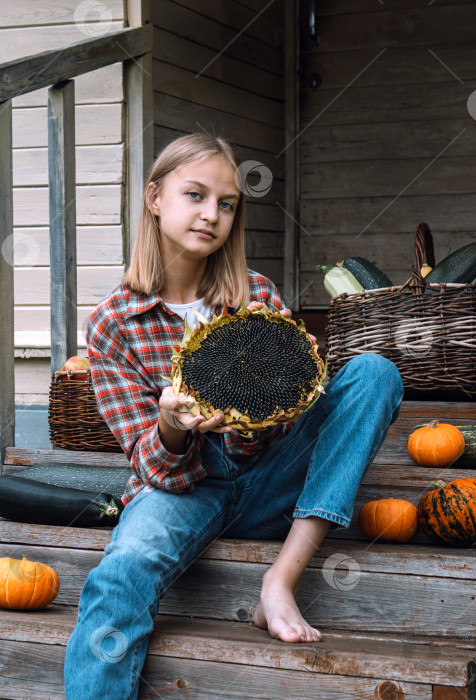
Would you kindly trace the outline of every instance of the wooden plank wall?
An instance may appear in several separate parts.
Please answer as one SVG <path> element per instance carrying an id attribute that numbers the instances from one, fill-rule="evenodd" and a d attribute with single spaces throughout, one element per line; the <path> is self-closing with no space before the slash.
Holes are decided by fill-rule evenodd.
<path id="1" fill-rule="evenodd" d="M 300 172 L 301 188 L 300 213 L 300 283 L 302 308 L 326 308 L 329 299 L 314 265 L 332 263 L 354 254 L 375 261 L 398 285 L 409 277 L 413 254 L 414 236 L 418 223 L 426 220 L 433 232 L 437 262 L 455 249 L 476 240 L 476 126 L 467 109 L 468 98 L 476 89 L 476 6 L 469 0 L 440 0 L 436 3 L 417 0 L 360 0 L 321 0 L 316 3 L 319 47 L 311 46 L 307 21 L 310 0 L 303 0 L 302 29 Z M 322 77 L 321 87 L 310 87 L 313 72 Z"/>
<path id="2" fill-rule="evenodd" d="M 95 306 L 119 281 L 123 272 L 123 249 L 121 219 L 123 175 L 123 96 L 121 63 L 80 77 L 75 80 L 76 108 L 76 150 L 78 285 L 78 338 L 80 347 L 85 347 L 84 333 L 87 318 Z M 49 306 L 49 268 L 47 136 L 47 89 L 22 95 L 14 100 L 13 130 L 15 272 L 15 344 L 19 355 L 22 348 L 44 348 L 44 354 L 49 354 L 50 331 Z M 34 53 L 56 48 L 122 28 L 124 24 L 124 0 L 110 0 L 90 10 L 90 4 L 69 0 L 51 0 L 47 3 L 33 3 L 26 0 L 5 0 L 0 15 L 0 63 Z"/>
<path id="3" fill-rule="evenodd" d="M 237 148 L 242 159 L 259 161 L 271 169 L 273 184 L 269 194 L 260 198 L 247 197 L 247 254 L 249 267 L 269 276 L 281 289 L 283 284 L 284 204 L 284 156 L 275 158 L 284 146 L 284 13 L 282 0 L 270 3 L 265 0 L 229 0 L 225 4 L 206 0 L 155 0 L 152 4 L 152 17 L 155 28 L 154 45 L 154 100 L 155 150 L 156 154 L 175 137 L 201 129 L 230 140 Z"/>

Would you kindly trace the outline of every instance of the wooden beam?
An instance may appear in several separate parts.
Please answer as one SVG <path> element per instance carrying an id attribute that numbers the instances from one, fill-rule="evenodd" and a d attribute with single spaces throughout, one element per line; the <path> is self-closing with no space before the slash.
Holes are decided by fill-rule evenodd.
<path id="1" fill-rule="evenodd" d="M 75 181 L 75 119 L 74 82 L 72 80 L 50 87 L 48 94 L 48 157 L 49 179 L 50 255 L 50 307 L 51 329 L 51 372 L 59 370 L 67 358 L 77 354 L 77 283 L 76 260 L 76 204 Z"/>
<path id="2" fill-rule="evenodd" d="M 124 257 L 128 266 L 137 233 L 141 210 L 144 185 L 153 161 L 154 150 L 152 67 L 152 53 L 124 63 L 124 75 L 126 110 L 126 162 L 127 182 L 125 221 L 125 246 Z"/>
<path id="3" fill-rule="evenodd" d="M 8 99 L 64 81 L 114 63 L 142 55 L 152 50 L 152 25 L 126 29 L 93 39 L 88 39 L 59 49 L 47 51 L 18 60 L 1 64 L 0 101 Z"/>
<path id="4" fill-rule="evenodd" d="M 297 134 L 299 127 L 299 110 L 298 106 L 299 84 L 299 56 L 298 23 L 299 4 L 292 0 L 285 0 L 285 122 L 284 126 L 285 142 L 285 202 L 284 223 L 285 227 L 284 250 L 284 297 L 285 303 L 295 310 L 299 310 L 299 258 L 298 253 L 299 231 L 298 227 L 299 207 L 299 171 Z"/>
<path id="5" fill-rule="evenodd" d="M 0 104 L 0 175 L 0 332 L 0 467 L 4 463 L 5 448 L 14 445 L 15 423 L 14 353 L 14 297 L 13 274 L 13 186 L 12 163 L 12 108 L 11 99 Z"/>
<path id="6" fill-rule="evenodd" d="M 125 224 L 124 247 L 124 265 L 129 265 L 139 223 L 144 185 L 153 161 L 154 151 L 153 77 L 153 59 L 151 50 L 144 55 L 124 62 L 124 78 L 126 113 L 126 135 L 125 150 L 127 182 L 124 218 Z M 127 21 L 129 25 L 140 26 L 150 22 L 150 0 L 130 0 L 127 4 Z"/>

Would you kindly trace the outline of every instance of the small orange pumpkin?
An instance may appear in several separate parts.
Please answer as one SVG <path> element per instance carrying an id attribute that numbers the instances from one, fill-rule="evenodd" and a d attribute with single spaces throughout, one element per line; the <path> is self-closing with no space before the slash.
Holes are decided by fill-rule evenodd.
<path id="1" fill-rule="evenodd" d="M 388 498 L 371 501 L 365 504 L 359 512 L 359 527 L 365 536 L 373 540 L 378 539 L 396 542 L 408 542 L 413 536 L 417 529 L 417 509 L 411 502 L 401 499 Z"/>
<path id="2" fill-rule="evenodd" d="M 459 429 L 455 426 L 433 420 L 429 424 L 415 430 L 410 436 L 408 442 L 408 451 L 412 459 L 421 466 L 428 467 L 446 467 L 460 457 L 464 451 L 465 445 L 464 437 Z"/>
<path id="3" fill-rule="evenodd" d="M 46 607 L 57 595 L 59 588 L 59 578 L 53 568 L 43 563 L 28 560 L 24 554 L 21 560 L 8 557 L 0 558 L 0 607 L 12 609 L 37 609 Z"/>
<path id="4" fill-rule="evenodd" d="M 435 485 L 437 488 L 426 493 L 420 500 L 418 507 L 418 520 L 421 527 L 427 536 L 441 544 L 457 546 L 470 546 L 476 543 L 476 479 L 470 478 L 459 478 L 447 484 L 443 481 L 436 481 Z"/>

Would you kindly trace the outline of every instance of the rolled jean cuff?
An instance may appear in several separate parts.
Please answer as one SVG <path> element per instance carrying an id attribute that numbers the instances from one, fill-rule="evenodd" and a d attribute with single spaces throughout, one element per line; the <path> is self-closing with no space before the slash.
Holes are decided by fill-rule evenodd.
<path id="1" fill-rule="evenodd" d="M 293 514 L 293 518 L 304 518 L 314 516 L 327 520 L 331 522 L 330 530 L 343 529 L 348 528 L 351 522 L 348 518 L 344 518 L 336 514 L 321 510 L 317 509 L 311 510 L 295 510 Z"/>

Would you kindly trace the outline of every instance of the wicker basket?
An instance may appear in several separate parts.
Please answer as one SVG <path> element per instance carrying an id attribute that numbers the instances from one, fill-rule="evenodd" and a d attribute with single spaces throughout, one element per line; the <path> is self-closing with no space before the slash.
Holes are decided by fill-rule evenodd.
<path id="1" fill-rule="evenodd" d="M 115 437 L 99 414 L 91 381 L 91 375 L 90 370 L 77 370 L 73 371 L 59 371 L 55 372 L 51 383 L 49 397 L 49 418 L 50 440 L 53 445 L 70 450 L 116 452 L 123 452 Z"/>
<path id="2" fill-rule="evenodd" d="M 393 361 L 399 369 L 407 395 L 433 392 L 445 398 L 472 400 L 476 395 L 476 287 L 472 284 L 427 284 L 420 272 L 426 250 L 426 263 L 434 267 L 433 241 L 428 224 L 419 224 L 415 241 L 415 253 L 411 278 L 402 286 L 362 292 L 350 295 L 342 294 L 331 299 L 326 332 L 329 376 L 333 376 L 347 361 L 362 353 L 375 352 Z"/>

